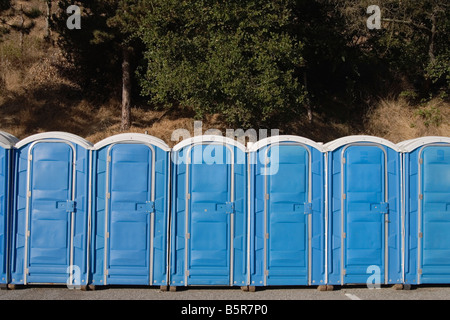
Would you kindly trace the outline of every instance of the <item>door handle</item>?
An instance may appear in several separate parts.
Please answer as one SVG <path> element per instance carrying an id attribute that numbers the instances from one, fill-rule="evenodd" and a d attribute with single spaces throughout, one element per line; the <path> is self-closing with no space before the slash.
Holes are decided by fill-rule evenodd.
<path id="1" fill-rule="evenodd" d="M 57 201 L 56 204 L 56 208 L 59 209 L 65 209 L 67 213 L 68 212 L 74 212 L 76 209 L 76 202 L 71 200 L 68 200 L 64 201 Z"/>
<path id="2" fill-rule="evenodd" d="M 145 203 L 137 203 L 135 209 L 137 211 L 143 211 L 147 213 L 153 213 L 155 208 L 154 203 L 153 201 L 148 201 Z"/>
<path id="3" fill-rule="evenodd" d="M 371 204 L 370 208 L 373 212 L 374 211 L 378 212 L 382 214 L 387 214 L 389 210 L 389 204 L 385 202 L 381 202 L 383 203 Z"/>
<path id="4" fill-rule="evenodd" d="M 294 204 L 294 212 L 299 213 L 308 214 L 306 215 L 312 214 L 312 203 L 307 202 L 303 204 Z"/>
<path id="5" fill-rule="evenodd" d="M 234 213 L 234 202 L 228 202 L 224 203 L 216 204 L 216 211 L 224 211 L 229 214 Z"/>

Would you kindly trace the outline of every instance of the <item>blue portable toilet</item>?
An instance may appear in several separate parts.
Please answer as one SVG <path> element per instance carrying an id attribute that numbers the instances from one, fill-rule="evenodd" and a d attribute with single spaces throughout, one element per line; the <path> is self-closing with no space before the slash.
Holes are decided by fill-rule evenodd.
<path id="1" fill-rule="evenodd" d="M 294 136 L 276 136 L 263 139 L 249 147 L 250 177 L 250 255 L 249 264 L 250 286 L 291 285 L 325 285 L 325 204 L 324 182 L 325 178 L 323 145 L 302 137 Z"/>
<path id="2" fill-rule="evenodd" d="M 9 260 L 9 232 L 10 218 L 12 187 L 13 157 L 13 147 L 19 140 L 11 134 L 0 131 L 0 286 L 6 287 L 9 280 L 9 274 L 8 270 Z"/>
<path id="3" fill-rule="evenodd" d="M 170 183 L 169 170 L 170 148 L 161 140 L 150 135 L 135 133 L 125 133 L 109 137 L 95 144 L 93 154 L 93 203 L 91 248 L 92 264 L 92 277 L 90 285 L 154 285 L 167 286 L 168 235 L 169 181 Z"/>
<path id="4" fill-rule="evenodd" d="M 403 173 L 404 199 L 403 204 L 404 226 L 404 280 L 405 284 L 450 284 L 450 163 L 450 137 L 422 137 L 402 142 L 397 144 L 403 153 Z"/>
<path id="5" fill-rule="evenodd" d="M 186 139 L 174 146 L 172 154 L 172 198 L 170 272 L 170 283 L 171 287 L 195 285 L 212 285 L 247 286 L 247 191 L 246 150 L 244 146 L 235 140 L 221 136 L 205 135 Z"/>
<path id="6" fill-rule="evenodd" d="M 83 287 L 87 286 L 88 262 L 87 236 L 88 232 L 90 155 L 91 143 L 76 135 L 62 132 L 48 132 L 33 135 L 18 142 L 15 146 L 14 203 L 12 218 L 11 282 L 12 285 L 40 284 L 64 284 Z"/>
<path id="7" fill-rule="evenodd" d="M 393 143 L 381 138 L 369 136 L 348 136 L 330 142 L 324 145 L 327 159 L 327 180 L 326 184 L 328 197 L 327 238 L 327 283 L 331 285 L 358 284 L 369 284 L 373 285 L 402 283 L 401 216 L 400 210 L 401 200 L 401 165 L 399 148 Z"/>

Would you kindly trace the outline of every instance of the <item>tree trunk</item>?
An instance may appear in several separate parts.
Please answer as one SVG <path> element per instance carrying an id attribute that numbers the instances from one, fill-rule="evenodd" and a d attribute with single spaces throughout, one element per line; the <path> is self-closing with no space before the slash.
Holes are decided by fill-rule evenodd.
<path id="1" fill-rule="evenodd" d="M 50 42 L 51 38 L 50 17 L 51 19 L 51 8 L 52 4 L 51 0 L 45 0 L 46 2 L 46 13 L 45 30 L 45 34 L 44 39 L 48 42 Z"/>
<path id="2" fill-rule="evenodd" d="M 5 59 L 3 55 L 0 55 L 0 92 L 6 92 L 6 79 L 7 65 L 7 61 L 4 61 L 4 58 Z M 1 93 L 0 95 L 1 97 Z"/>
<path id="3" fill-rule="evenodd" d="M 130 47 L 124 47 L 122 51 L 123 51 L 122 74 L 122 80 L 123 84 L 122 89 L 122 112 L 121 131 L 129 130 L 131 124 L 130 115 L 130 109 L 131 101 L 130 103 L 131 85 L 130 62 Z"/>
<path id="4" fill-rule="evenodd" d="M 20 48 L 22 53 L 23 53 L 24 41 L 24 24 L 25 20 L 24 19 L 23 7 L 21 4 L 20 11 Z"/>
<path id="5" fill-rule="evenodd" d="M 307 116 L 309 124 L 312 124 L 313 120 L 313 116 L 312 109 L 308 95 L 307 82 L 307 75 L 305 70 L 303 77 L 304 77 L 304 86 L 307 93 L 306 99 L 305 103 L 306 103 Z"/>
<path id="6" fill-rule="evenodd" d="M 434 46 L 436 31 L 436 14 L 433 10 L 433 12 L 430 19 L 432 24 L 431 26 L 429 42 L 429 49 L 428 53 L 431 65 L 432 64 L 435 62 L 434 47 Z"/>
<path id="7" fill-rule="evenodd" d="M 1 73 L 0 71 L 0 92 L 5 92 L 6 90 L 6 83 L 5 78 L 2 71 Z"/>

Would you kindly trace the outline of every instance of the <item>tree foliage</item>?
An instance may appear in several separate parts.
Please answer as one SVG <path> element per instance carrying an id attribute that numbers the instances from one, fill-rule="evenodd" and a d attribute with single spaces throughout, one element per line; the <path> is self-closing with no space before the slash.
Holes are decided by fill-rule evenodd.
<path id="1" fill-rule="evenodd" d="M 198 117 L 208 113 L 222 113 L 230 123 L 246 126 L 259 122 L 263 123 L 275 115 L 279 116 L 288 112 L 295 112 L 300 108 L 305 95 L 304 89 L 298 78 L 298 73 L 303 64 L 302 43 L 288 30 L 293 18 L 288 1 L 279 0 L 231 1 L 144 1 L 151 8 L 144 17 L 138 33 L 146 46 L 145 57 L 146 63 L 141 70 L 141 82 L 143 95 L 149 96 L 151 102 L 168 106 L 175 104 L 194 108 Z"/>
<path id="2" fill-rule="evenodd" d="M 103 92 L 113 93 L 120 78 L 118 71 L 120 67 L 120 58 L 114 45 L 114 36 L 118 32 L 109 28 L 107 24 L 108 18 L 115 13 L 115 6 L 111 6 L 107 1 L 80 1 L 62 0 L 57 3 L 59 8 L 52 18 L 52 27 L 59 35 L 58 44 L 63 50 L 66 56 L 73 64 L 76 70 L 72 74 L 73 80 L 79 82 L 86 93 L 97 93 L 97 96 L 101 96 Z M 65 10 L 72 4 L 77 5 L 81 8 L 81 29 L 71 29 L 67 28 L 66 21 L 69 16 Z"/>
<path id="3" fill-rule="evenodd" d="M 10 0 L 0 0 L 0 11 L 1 11 L 5 10 L 9 8 L 11 4 L 10 5 Z"/>
<path id="4" fill-rule="evenodd" d="M 365 112 L 363 107 L 372 98 L 384 94 L 397 85 L 400 91 L 412 88 L 420 98 L 439 93 L 443 96 L 448 93 L 450 83 L 449 38 L 450 19 L 449 6 L 445 1 L 431 0 L 406 1 L 390 0 L 299 0 L 227 0 L 96 0 L 74 1 L 83 9 L 82 30 L 67 30 L 64 11 L 73 1 L 60 0 L 61 11 L 54 19 L 60 35 L 60 44 L 78 67 L 87 88 L 111 88 L 114 93 L 121 83 L 121 65 L 124 47 L 132 51 L 132 66 L 136 71 L 133 81 L 140 86 L 135 93 L 144 96 L 151 105 L 168 109 L 178 107 L 192 108 L 198 117 L 213 113 L 221 113 L 230 124 L 242 126 L 271 126 L 280 121 L 301 115 L 312 107 L 319 113 L 332 113 L 342 116 L 355 112 Z M 369 5 L 378 5 L 381 9 L 383 27 L 379 30 L 369 30 L 365 24 L 369 15 L 366 11 Z"/>
<path id="5" fill-rule="evenodd" d="M 336 3 L 339 13 L 345 20 L 348 26 L 346 30 L 353 39 L 358 39 L 357 46 L 363 49 L 362 54 L 377 63 L 385 66 L 387 71 L 397 79 L 401 78 L 407 79 L 420 97 L 435 93 L 441 90 L 448 90 L 448 70 L 450 62 L 448 52 L 448 45 L 450 38 L 450 6 L 446 1 L 431 0 L 409 1 L 387 0 L 374 1 L 370 0 L 358 1 L 354 0 L 346 1 L 344 6 L 337 6 L 338 0 L 330 0 Z M 382 26 L 381 30 L 369 30 L 361 26 L 366 22 L 360 19 L 358 14 L 354 9 L 359 7 L 366 8 L 371 4 L 380 5 Z"/>
<path id="6" fill-rule="evenodd" d="M 7 33 L 9 32 L 9 24 L 8 26 L 4 18 L 0 17 L 0 41 L 2 40 L 2 36 Z M 10 8 L 11 6 L 10 0 L 0 0 L 0 13 Z"/>

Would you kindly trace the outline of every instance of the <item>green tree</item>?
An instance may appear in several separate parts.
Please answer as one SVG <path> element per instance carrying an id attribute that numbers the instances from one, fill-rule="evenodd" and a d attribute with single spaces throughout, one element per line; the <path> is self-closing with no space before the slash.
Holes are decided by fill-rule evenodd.
<path id="1" fill-rule="evenodd" d="M 290 33 L 289 26 L 293 17 L 289 5 L 289 1 L 278 0 L 228 1 L 193 1 L 161 0 L 157 1 L 143 0 L 148 9 L 139 27 L 139 34 L 146 47 L 145 55 L 146 65 L 140 69 L 142 93 L 149 97 L 151 103 L 163 105 L 168 108 L 178 104 L 195 110 L 197 118 L 209 113 L 221 113 L 229 124 L 246 126 L 272 123 L 291 113 L 301 113 L 306 91 L 298 78 L 298 71 L 303 65 L 302 43 Z"/>
<path id="2" fill-rule="evenodd" d="M 117 92 L 118 88 L 122 87 L 122 119 L 121 130 L 128 130 L 131 124 L 130 113 L 132 90 L 134 61 L 133 57 L 140 49 L 137 38 L 133 37 L 134 19 L 133 8 L 138 6 L 135 1 L 123 0 L 118 1 L 110 0 L 93 0 L 79 1 L 61 0 L 59 4 L 59 13 L 53 15 L 53 23 L 59 34 L 58 43 L 77 69 L 78 80 L 87 93 L 90 93 L 97 97 L 102 95 L 107 97 L 113 92 Z M 64 10 L 72 4 L 78 5 L 81 9 L 82 15 L 82 29 L 69 30 L 66 26 L 67 15 Z"/>
<path id="3" fill-rule="evenodd" d="M 450 35 L 450 6 L 446 1 L 430 0 L 406 1 L 391 0 L 365 1 L 349 0 L 343 5 L 338 6 L 338 0 L 330 0 L 336 7 L 338 13 L 345 19 L 347 27 L 344 32 L 357 39 L 357 43 L 367 57 L 372 61 L 386 65 L 389 71 L 398 79 L 406 79 L 413 85 L 421 96 L 426 96 L 440 89 L 446 80 L 448 91 L 449 64 L 448 43 Z M 381 10 L 381 20 L 382 24 L 380 30 L 369 30 L 363 26 L 368 15 L 364 12 L 368 5 L 378 5 Z"/>
<path id="4" fill-rule="evenodd" d="M 364 71 L 367 65 L 366 58 L 356 40 L 355 35 L 360 28 L 360 23 L 354 19 L 346 19 L 346 14 L 354 18 L 356 12 L 361 22 L 364 16 L 363 8 L 356 3 L 345 9 L 346 2 L 329 0 L 315 1 L 303 0 L 290 2 L 293 17 L 290 27 L 290 33 L 302 41 L 303 45 L 302 53 L 304 60 L 299 76 L 306 88 L 308 93 L 305 105 L 310 108 L 307 113 L 314 111 L 342 118 L 355 113 L 352 106 L 360 106 L 361 93 L 366 91 L 362 86 L 370 72 Z"/>
<path id="5" fill-rule="evenodd" d="M 306 113 L 311 122 L 313 110 L 345 119 L 364 114 L 371 100 L 392 92 L 393 84 L 408 82 L 419 91 L 422 97 L 443 90 L 448 92 L 450 81 L 448 40 L 450 24 L 449 6 L 446 2 L 435 0 L 401 1 L 397 0 L 296 0 L 228 0 L 87 0 L 81 1 L 60 0 L 60 14 L 53 20 L 60 35 L 59 43 L 77 67 L 81 86 L 96 94 L 121 92 L 123 117 L 122 129 L 128 128 L 131 100 L 138 93 L 147 99 L 151 105 L 168 109 L 182 107 L 193 109 L 198 118 L 211 113 L 220 113 L 229 124 L 241 126 L 275 126 L 285 120 L 297 119 Z M 83 14 L 81 30 L 68 30 L 65 24 L 67 17 L 64 10 L 71 4 L 80 5 Z M 382 29 L 370 31 L 365 24 L 369 15 L 366 11 L 369 5 L 379 5 L 382 15 Z"/>

